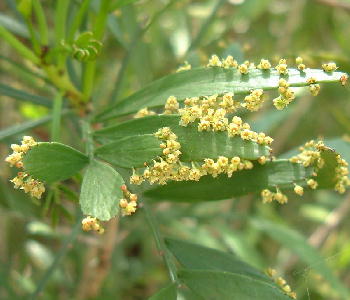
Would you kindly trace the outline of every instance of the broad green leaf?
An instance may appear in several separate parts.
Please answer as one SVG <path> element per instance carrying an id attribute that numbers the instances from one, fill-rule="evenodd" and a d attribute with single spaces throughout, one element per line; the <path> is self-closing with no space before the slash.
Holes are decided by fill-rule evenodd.
<path id="1" fill-rule="evenodd" d="M 52 102 L 48 98 L 41 96 L 30 94 L 26 92 L 9 86 L 4 84 L 0 83 L 0 95 L 9 97 L 14 98 L 18 100 L 32 102 L 32 103 L 48 107 L 52 107 Z"/>
<path id="2" fill-rule="evenodd" d="M 340 137 L 336 137 L 338 138 L 326 139 L 325 141 L 325 145 L 334 149 L 335 149 L 335 151 L 341 155 L 343 159 L 350 163 L 350 142 Z"/>
<path id="3" fill-rule="evenodd" d="M 134 113 L 140 109 L 146 107 L 152 107 L 163 106 L 167 98 L 172 95 L 181 100 L 189 97 L 204 96 L 229 92 L 237 94 L 243 94 L 247 93 L 252 89 L 257 89 L 272 90 L 278 88 L 278 82 L 281 77 L 276 70 L 267 71 L 263 71 L 256 69 L 251 71 L 245 75 L 240 74 L 236 69 L 210 68 L 199 68 L 168 75 L 153 82 L 147 86 L 97 115 L 97 120 L 104 120 L 118 116 Z M 339 81 L 340 77 L 346 73 L 338 72 L 327 73 L 318 69 L 306 69 L 304 73 L 296 69 L 289 69 L 288 81 L 290 86 L 297 87 L 308 85 L 306 81 L 311 77 L 316 78 L 318 82 L 334 82 Z"/>
<path id="4" fill-rule="evenodd" d="M 149 162 L 161 153 L 159 146 L 161 141 L 148 134 L 156 132 L 161 127 L 170 127 L 172 131 L 176 134 L 181 145 L 181 153 L 180 160 L 185 162 L 192 161 L 201 161 L 206 158 L 216 158 L 220 155 L 230 157 L 238 156 L 245 159 L 255 160 L 261 156 L 270 156 L 269 147 L 260 145 L 251 141 L 245 141 L 238 137 L 228 137 L 227 132 L 198 132 L 196 124 L 191 124 L 186 127 L 178 125 L 179 121 L 179 116 L 175 115 L 163 115 L 159 116 L 152 116 L 133 120 L 95 132 L 95 135 L 102 140 L 108 140 L 119 139 L 96 150 L 96 153 L 102 158 L 121 167 L 142 167 L 144 162 Z M 128 136 L 125 138 L 119 138 L 124 136 Z M 135 154 L 139 155 L 136 158 Z"/>
<path id="5" fill-rule="evenodd" d="M 273 223 L 267 220 L 266 220 L 256 218 L 252 219 L 252 223 L 257 229 L 262 231 L 269 235 L 273 239 L 281 243 L 285 247 L 289 249 L 299 256 L 299 258 L 309 266 L 311 270 L 314 270 L 326 279 L 336 291 L 346 299 L 350 297 L 349 291 L 338 279 L 333 273 L 328 266 L 325 259 L 318 252 L 318 251 L 308 244 L 306 238 L 296 231 L 281 224 Z"/>
<path id="6" fill-rule="evenodd" d="M 158 200 L 166 200 L 180 202 L 194 202 L 226 199 L 243 195 L 254 192 L 259 192 L 264 189 L 269 188 L 273 189 L 277 186 L 283 189 L 290 189 L 294 187 L 293 183 L 305 186 L 305 179 L 311 176 L 312 168 L 305 168 L 299 164 L 292 163 L 287 160 L 277 160 L 268 162 L 264 165 L 255 164 L 253 169 L 249 170 L 243 170 L 233 174 L 232 178 L 228 178 L 227 175 L 221 175 L 216 178 L 209 176 L 204 176 L 197 182 L 190 181 L 184 182 L 170 182 L 164 186 L 151 186 L 144 192 L 145 196 Z"/>
<path id="7" fill-rule="evenodd" d="M 320 188 L 334 188 L 334 187 L 336 183 L 336 175 L 335 170 L 338 165 L 336 157 L 339 154 L 334 151 L 335 150 L 329 149 L 330 150 L 322 151 L 321 156 L 322 159 L 324 159 L 325 163 L 322 169 L 321 169 L 316 173 L 318 174 L 316 179 L 318 183 Z"/>
<path id="8" fill-rule="evenodd" d="M 62 180 L 69 178 L 78 172 L 88 164 L 89 160 L 87 156 L 69 146 L 59 143 L 54 142 L 50 143 L 48 142 L 39 143 L 28 151 L 23 160 L 24 166 L 24 170 L 36 179 L 49 183 Z"/>
<path id="9" fill-rule="evenodd" d="M 168 248 L 185 269 L 223 271 L 240 274 L 273 284 L 270 278 L 241 260 L 233 254 L 229 254 L 218 250 L 204 247 L 184 241 L 167 238 L 165 241 Z"/>
<path id="10" fill-rule="evenodd" d="M 168 287 L 163 288 L 155 294 L 148 299 L 150 300 L 176 300 L 177 298 L 177 287 L 175 283 L 173 283 L 167 286 Z"/>
<path id="11" fill-rule="evenodd" d="M 149 163 L 158 156 L 162 154 L 162 150 L 160 146 L 161 141 L 153 135 L 147 134 L 149 135 L 144 135 L 134 136 L 122 138 L 98 148 L 95 152 L 97 156 L 117 166 L 129 168 L 136 167 L 143 167 L 145 162 Z"/>
<path id="12" fill-rule="evenodd" d="M 96 160 L 92 160 L 89 165 L 84 175 L 79 202 L 83 213 L 87 215 L 95 217 L 103 221 L 107 221 L 117 215 L 119 210 L 119 200 L 124 197 L 120 187 L 124 184 L 123 178 L 112 167 L 105 163 Z"/>
<path id="13" fill-rule="evenodd" d="M 189 270 L 181 270 L 179 273 L 179 279 L 193 291 L 207 300 L 230 300 L 234 299 L 245 300 L 259 299 L 264 300 L 268 300 L 272 299 L 277 300 L 289 300 L 291 299 L 287 296 L 277 287 L 264 281 L 241 274 L 237 273 L 221 272 L 217 271 Z"/>

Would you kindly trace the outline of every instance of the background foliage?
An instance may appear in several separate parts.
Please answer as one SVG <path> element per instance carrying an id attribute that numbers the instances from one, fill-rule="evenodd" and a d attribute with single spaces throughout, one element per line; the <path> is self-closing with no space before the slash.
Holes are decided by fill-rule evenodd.
<path id="1" fill-rule="evenodd" d="M 130 1 L 113 1 L 112 9 L 106 18 L 106 30 L 96 29 L 103 44 L 93 80 L 85 75 L 93 62 L 81 65 L 74 58 L 84 59 L 74 52 L 67 62 L 68 75 L 74 86 L 93 98 L 88 106 L 91 111 L 101 111 L 104 107 L 130 95 L 154 80 L 173 72 L 186 60 L 194 67 L 205 64 L 209 56 L 214 53 L 223 56 L 230 54 L 241 61 L 247 59 L 258 62 L 262 57 L 277 61 L 281 56 L 292 60 L 300 54 L 309 67 L 319 67 L 323 61 L 335 60 L 344 72 L 350 72 L 350 45 L 347 38 L 350 34 L 350 1 L 298 0 L 164 1 L 160 0 Z M 110 221 L 104 236 L 80 233 L 80 210 L 76 209 L 82 177 L 78 175 L 62 184 L 54 184 L 43 201 L 34 202 L 21 192 L 14 191 L 7 179 L 14 177 L 13 170 L 0 163 L 0 299 L 19 299 L 42 290 L 41 299 L 146 299 L 168 283 L 167 271 L 157 251 L 143 211 L 139 210 L 133 217 Z M 258 196 L 252 195 L 217 202 L 187 203 L 163 202 L 151 205 L 163 235 L 179 238 L 227 252 L 234 252 L 242 260 L 261 270 L 270 266 L 276 268 L 298 294 L 298 299 L 346 299 L 341 289 L 350 285 L 350 236 L 349 229 L 350 194 L 340 196 L 333 191 L 306 192 L 303 198 L 290 194 L 288 205 L 262 204 Z M 40 141 L 59 140 L 84 152 L 78 117 L 64 102 L 62 113 L 62 130 L 55 131 L 56 126 L 51 122 L 55 91 L 42 72 L 38 72 L 28 60 L 24 60 L 1 39 L 0 48 L 0 157 L 6 157 L 10 143 L 18 143 L 23 133 L 33 135 Z M 350 158 L 348 151 L 339 147 L 341 138 L 349 141 L 350 121 L 349 87 L 323 85 L 319 96 L 315 98 L 301 91 L 297 100 L 281 113 L 268 104 L 260 113 L 246 115 L 256 130 L 265 131 L 275 139 L 273 147 L 276 155 L 282 155 L 313 137 L 323 137 L 346 158 Z M 41 1 L 48 23 L 47 41 L 52 46 L 58 43 L 57 36 L 62 35 L 74 41 L 71 34 L 80 6 L 87 5 L 80 26 L 81 32 L 92 29 L 90 24 L 100 24 L 98 12 L 100 0 L 86 1 L 67 1 L 67 16 L 57 16 L 56 1 Z M 0 24 L 12 32 L 29 47 L 31 32 L 13 0 L 0 2 Z M 176 255 L 176 244 L 170 239 L 168 243 L 180 264 L 185 265 L 189 261 Z M 78 49 L 86 47 L 85 40 L 75 42 Z M 35 20 L 34 35 L 40 28 L 40 20 Z M 186 280 L 188 274 L 184 271 L 179 275 Z M 208 276 L 197 269 L 197 276 Z M 54 57 L 59 59 L 61 53 L 53 53 Z M 164 293 L 172 293 L 172 286 Z M 195 265 L 195 259 L 188 260 Z"/>

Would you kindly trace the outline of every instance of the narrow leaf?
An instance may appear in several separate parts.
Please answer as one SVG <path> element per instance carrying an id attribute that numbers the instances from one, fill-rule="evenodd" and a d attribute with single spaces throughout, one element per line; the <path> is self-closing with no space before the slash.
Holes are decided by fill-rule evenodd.
<path id="1" fill-rule="evenodd" d="M 153 82 L 147 86 L 97 115 L 97 119 L 102 120 L 133 113 L 144 107 L 155 107 L 164 105 L 167 98 L 172 95 L 181 100 L 190 97 L 204 96 L 232 92 L 236 94 L 243 94 L 247 93 L 252 89 L 259 89 L 270 90 L 278 88 L 278 82 L 281 76 L 276 70 L 266 71 L 255 69 L 244 75 L 240 74 L 236 69 L 210 68 L 199 68 L 168 75 Z M 321 70 L 315 69 L 306 69 L 304 73 L 296 69 L 289 69 L 289 74 L 287 77 L 290 86 L 297 87 L 308 85 L 307 78 L 314 77 L 319 82 L 334 82 L 339 81 L 340 77 L 346 73 L 338 72 L 327 73 Z"/>
<path id="2" fill-rule="evenodd" d="M 94 133 L 101 141 L 119 139 L 100 148 L 96 152 L 100 157 L 110 162 L 122 167 L 142 167 L 144 162 L 149 162 L 161 153 L 159 146 L 161 141 L 148 134 L 156 132 L 160 127 L 170 127 L 172 131 L 176 134 L 181 145 L 181 153 L 180 160 L 185 162 L 192 161 L 201 161 L 206 158 L 216 158 L 220 155 L 230 157 L 238 156 L 245 159 L 255 160 L 261 156 L 270 156 L 269 147 L 260 145 L 251 141 L 245 141 L 238 137 L 228 137 L 227 132 L 198 132 L 196 124 L 191 124 L 185 127 L 179 125 L 180 116 L 172 115 L 159 115 L 128 121 L 118 125 Z M 129 136 L 124 139 L 119 137 Z M 135 154 L 140 155 L 135 158 Z M 131 138 L 130 135 L 136 135 Z"/>
<path id="3" fill-rule="evenodd" d="M 177 298 L 177 288 L 175 283 L 173 283 L 167 286 L 168 287 L 163 288 L 154 295 L 149 298 L 149 300 L 176 300 Z"/>
<path id="4" fill-rule="evenodd" d="M 103 221 L 107 221 L 117 215 L 119 210 L 119 201 L 123 196 L 122 192 L 120 188 L 124 183 L 122 178 L 117 171 L 116 171 L 110 166 L 105 163 L 96 160 L 92 160 L 85 173 L 81 189 L 80 200 L 81 209 L 85 215 L 93 216 Z"/>
<path id="5" fill-rule="evenodd" d="M 273 284 L 270 278 L 241 260 L 233 254 L 229 254 L 218 250 L 205 247 L 184 241 L 167 238 L 165 241 L 168 248 L 185 269 L 223 271 L 240 274 L 261 280 Z"/>
<path id="6" fill-rule="evenodd" d="M 6 96 L 17 99 L 17 100 L 26 101 L 39 105 L 45 106 L 46 107 L 50 107 L 52 106 L 52 102 L 47 98 L 42 96 L 34 95 L 18 89 L 8 86 L 4 84 L 0 83 L 0 94 L 4 96 Z"/>
<path id="7" fill-rule="evenodd" d="M 305 168 L 299 164 L 292 163 L 287 160 L 278 160 L 269 162 L 264 165 L 255 164 L 252 170 L 243 170 L 233 174 L 232 178 L 228 178 L 227 175 L 222 175 L 216 178 L 209 176 L 204 176 L 197 182 L 190 181 L 184 182 L 171 182 L 164 186 L 151 186 L 143 193 L 148 197 L 158 200 L 166 200 L 180 202 L 194 202 L 226 199 L 243 195 L 254 192 L 259 192 L 264 189 L 269 188 L 273 189 L 277 186 L 283 189 L 290 189 L 294 187 L 293 182 L 301 185 L 305 185 L 305 179 L 311 176 L 312 168 Z"/>
<path id="8" fill-rule="evenodd" d="M 179 279 L 192 290 L 207 300 L 230 300 L 234 299 L 245 300 L 257 299 L 266 300 L 272 299 L 277 300 L 290 300 L 290 298 L 284 294 L 280 289 L 273 285 L 263 281 L 240 274 L 235 274 L 226 272 L 194 270 L 183 270 L 179 272 Z"/>
<path id="9" fill-rule="evenodd" d="M 149 163 L 158 156 L 162 154 L 160 146 L 161 141 L 153 135 L 141 135 L 139 136 L 134 136 L 122 138 L 115 141 L 99 148 L 95 152 L 97 156 L 111 163 L 121 167 L 131 168 L 134 167 L 143 167 L 145 162 Z"/>
<path id="10" fill-rule="evenodd" d="M 82 153 L 66 145 L 59 143 L 54 143 L 43 142 L 45 143 L 40 143 L 28 151 L 23 160 L 24 166 L 24 170 L 36 179 L 49 183 L 70 178 L 88 164 L 88 157 Z"/>
<path id="11" fill-rule="evenodd" d="M 348 290 L 338 279 L 333 273 L 328 266 L 325 259 L 318 253 L 316 249 L 309 245 L 305 238 L 300 233 L 281 224 L 272 223 L 271 221 L 256 218 L 252 219 L 252 223 L 257 229 L 262 231 L 269 235 L 273 239 L 281 243 L 285 247 L 289 249 L 299 256 L 300 259 L 321 275 L 330 283 L 334 290 L 339 292 L 344 298 L 344 299 L 348 299 L 350 294 Z"/>
<path id="12" fill-rule="evenodd" d="M 2 13 L 0 13 L 0 26 L 2 26 L 13 33 L 13 34 L 18 35 L 22 37 L 27 38 L 29 37 L 29 33 L 25 25 L 19 22 L 12 17 L 10 17 Z"/>

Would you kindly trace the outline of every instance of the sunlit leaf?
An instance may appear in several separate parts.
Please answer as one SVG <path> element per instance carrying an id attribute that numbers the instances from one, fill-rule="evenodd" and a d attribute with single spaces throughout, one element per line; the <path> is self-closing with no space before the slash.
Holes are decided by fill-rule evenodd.
<path id="1" fill-rule="evenodd" d="M 150 296 L 149 300 L 177 300 L 177 288 L 175 283 L 174 283 L 162 289 L 155 294 L 151 297 Z"/>

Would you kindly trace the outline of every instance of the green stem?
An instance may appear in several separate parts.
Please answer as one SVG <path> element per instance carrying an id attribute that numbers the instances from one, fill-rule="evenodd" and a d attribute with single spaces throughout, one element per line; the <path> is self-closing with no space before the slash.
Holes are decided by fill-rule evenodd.
<path id="1" fill-rule="evenodd" d="M 73 42 L 75 33 L 76 33 L 81 25 L 81 24 L 86 13 L 90 5 L 91 0 L 84 0 L 79 9 L 77 13 L 74 18 L 72 25 L 70 27 L 67 38 L 68 42 Z"/>
<path id="2" fill-rule="evenodd" d="M 52 263 L 48 269 L 46 271 L 40 280 L 34 292 L 29 296 L 28 300 L 34 300 L 38 299 L 39 294 L 41 293 L 50 277 L 52 276 L 54 272 L 60 264 L 61 260 L 66 254 L 77 237 L 81 230 L 81 220 L 79 216 L 77 223 L 74 226 L 71 232 L 67 237 L 64 242 L 61 248 L 55 257 Z"/>
<path id="3" fill-rule="evenodd" d="M 37 20 L 39 28 L 40 37 L 40 41 L 41 45 L 48 45 L 49 41 L 48 34 L 48 27 L 44 11 L 42 6 L 40 0 L 33 0 L 33 7 Z"/>
<path id="4" fill-rule="evenodd" d="M 117 100 L 121 89 L 124 78 L 125 73 L 128 65 L 131 60 L 134 51 L 137 47 L 138 42 L 140 41 L 142 37 L 148 30 L 162 15 L 166 10 L 176 3 L 176 0 L 172 0 L 155 14 L 147 25 L 142 29 L 138 29 L 134 35 L 130 43 L 126 53 L 122 61 L 122 64 L 117 75 L 117 80 L 108 103 L 111 104 Z"/>
<path id="5" fill-rule="evenodd" d="M 144 211 L 145 213 L 146 219 L 152 232 L 156 245 L 157 248 L 160 254 L 163 258 L 165 264 L 168 270 L 169 274 L 169 276 L 172 282 L 177 282 L 177 276 L 176 267 L 168 250 L 165 245 L 163 238 L 161 237 L 156 219 L 148 205 L 144 199 L 142 202 Z"/>
<path id="6" fill-rule="evenodd" d="M 90 124 L 91 123 L 87 120 L 82 120 L 82 128 L 83 138 L 85 142 L 85 153 L 89 156 L 90 160 L 92 160 L 94 156 L 94 145 L 92 137 L 92 132 Z"/>
<path id="7" fill-rule="evenodd" d="M 61 139 L 60 138 L 61 118 L 63 97 L 62 92 L 58 92 L 54 100 L 53 108 L 52 113 L 51 135 L 51 140 L 57 142 Z"/>
<path id="8" fill-rule="evenodd" d="M 41 49 L 34 30 L 33 25 L 30 19 L 29 18 L 25 18 L 25 22 L 29 31 L 30 35 L 30 37 L 34 51 L 37 55 L 40 55 Z"/>
<path id="9" fill-rule="evenodd" d="M 185 57 L 186 57 L 189 52 L 193 50 L 198 46 L 214 20 L 217 13 L 221 6 L 227 2 L 227 0 L 221 0 L 217 2 L 208 18 L 205 21 L 202 25 L 198 33 L 194 39 L 192 40 L 191 44 L 186 52 Z"/>
<path id="10" fill-rule="evenodd" d="M 85 101 L 89 101 L 92 93 L 94 84 L 96 68 L 96 61 L 89 61 L 86 65 L 83 76 L 83 96 Z M 97 40 L 101 40 L 103 36 L 105 28 L 107 18 L 108 14 L 108 10 L 110 2 L 109 0 L 102 0 L 101 5 L 99 12 L 95 21 L 93 30 L 94 36 Z"/>
<path id="11" fill-rule="evenodd" d="M 34 52 L 33 52 L 18 40 L 15 36 L 2 26 L 0 26 L 0 37 L 2 38 L 10 44 L 15 50 L 19 52 L 20 55 L 38 65 L 40 61 L 39 57 L 36 56 Z"/>
<path id="12" fill-rule="evenodd" d="M 59 50 L 61 43 L 65 38 L 66 32 L 66 22 L 69 4 L 69 0 L 60 0 L 55 2 L 58 4 L 56 5 L 55 16 L 55 38 L 56 46 Z M 57 55 L 57 59 L 58 63 L 57 64 L 59 69 L 64 69 L 65 61 L 65 56 L 64 54 L 59 52 Z"/>

